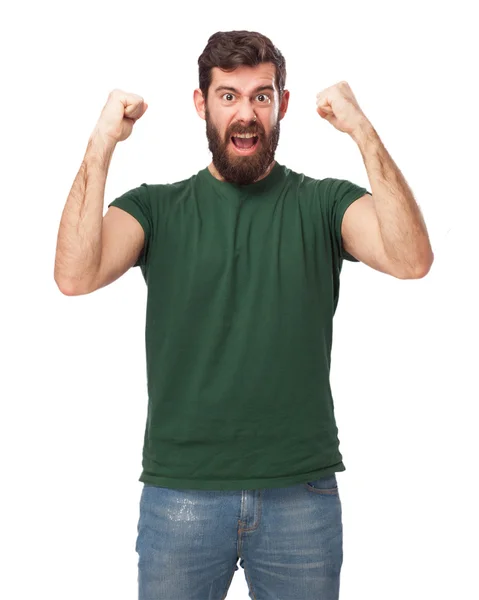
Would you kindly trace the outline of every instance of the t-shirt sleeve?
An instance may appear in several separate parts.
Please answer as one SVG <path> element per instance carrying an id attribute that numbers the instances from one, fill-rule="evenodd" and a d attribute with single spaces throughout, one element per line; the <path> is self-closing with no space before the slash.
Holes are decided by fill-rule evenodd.
<path id="1" fill-rule="evenodd" d="M 359 262 L 359 260 L 350 254 L 344 249 L 341 231 L 342 221 L 347 208 L 356 200 L 366 194 L 372 194 L 367 189 L 347 180 L 341 179 L 329 178 L 322 181 L 325 186 L 324 192 L 329 213 L 329 219 L 333 241 L 335 248 L 335 252 L 341 259 L 345 259 L 352 262 Z"/>
<path id="2" fill-rule="evenodd" d="M 144 245 L 134 266 L 146 267 L 149 256 L 149 250 L 151 245 L 153 234 L 153 227 L 152 210 L 148 186 L 146 183 L 142 183 L 139 187 L 129 190 L 109 203 L 108 207 L 113 206 L 117 207 L 125 211 L 134 217 L 140 224 L 144 231 Z"/>

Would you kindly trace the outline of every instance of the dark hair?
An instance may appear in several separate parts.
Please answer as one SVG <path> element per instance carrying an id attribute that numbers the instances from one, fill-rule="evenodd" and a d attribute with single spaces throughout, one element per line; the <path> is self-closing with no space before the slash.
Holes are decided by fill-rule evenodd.
<path id="1" fill-rule="evenodd" d="M 279 49 L 275 47 L 269 38 L 257 32 L 243 31 L 234 31 L 224 32 L 220 31 L 210 36 L 207 44 L 198 60 L 199 72 L 199 86 L 206 102 L 209 87 L 212 79 L 211 71 L 214 66 L 229 72 L 233 71 L 241 65 L 250 66 L 256 66 L 265 62 L 272 62 L 276 68 L 275 82 L 281 99 L 284 89 L 286 77 L 286 67 L 285 60 Z"/>

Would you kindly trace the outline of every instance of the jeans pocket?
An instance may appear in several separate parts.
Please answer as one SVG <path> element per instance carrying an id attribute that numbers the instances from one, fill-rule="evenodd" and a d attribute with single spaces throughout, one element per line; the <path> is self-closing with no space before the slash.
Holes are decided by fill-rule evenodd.
<path id="1" fill-rule="evenodd" d="M 335 473 L 325 477 L 320 478 L 316 480 L 305 482 L 304 485 L 307 490 L 318 494 L 333 495 L 338 495 L 338 488 L 337 481 Z"/>

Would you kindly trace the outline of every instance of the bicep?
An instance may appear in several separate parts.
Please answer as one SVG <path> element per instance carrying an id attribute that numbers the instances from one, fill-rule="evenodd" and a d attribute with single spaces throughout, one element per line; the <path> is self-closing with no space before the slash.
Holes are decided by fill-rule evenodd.
<path id="1" fill-rule="evenodd" d="M 360 261 L 378 271 L 388 274 L 393 275 L 393 270 L 392 265 L 386 254 L 380 230 L 372 195 L 368 193 L 351 203 L 345 212 L 342 221 L 341 229 L 342 243 L 345 250 Z"/>
<path id="2" fill-rule="evenodd" d="M 103 218 L 102 231 L 102 251 L 100 264 L 94 286 L 95 290 L 110 284 L 135 265 L 143 248 L 145 237 L 144 229 L 137 219 L 123 209 L 111 205 Z"/>

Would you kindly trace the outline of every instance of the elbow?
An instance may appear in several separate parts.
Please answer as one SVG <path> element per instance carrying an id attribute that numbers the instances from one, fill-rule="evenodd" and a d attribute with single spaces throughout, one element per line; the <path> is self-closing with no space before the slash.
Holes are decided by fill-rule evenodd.
<path id="1" fill-rule="evenodd" d="M 424 278 L 429 272 L 431 268 L 434 261 L 434 254 L 431 248 L 427 260 L 423 260 L 419 265 L 417 269 L 415 278 L 418 279 Z"/>
<path id="2" fill-rule="evenodd" d="M 58 288 L 63 295 L 68 296 L 75 296 L 84 295 L 89 293 L 94 290 L 92 290 L 75 282 L 71 280 L 60 279 L 55 277 L 55 282 Z"/>
<path id="3" fill-rule="evenodd" d="M 431 249 L 429 258 L 427 260 L 417 261 L 413 268 L 402 272 L 396 275 L 397 278 L 402 279 L 421 279 L 425 277 L 429 272 L 431 268 L 434 261 L 434 255 Z"/>
<path id="4" fill-rule="evenodd" d="M 61 282 L 63 283 L 56 282 L 58 287 L 58 288 L 63 295 L 68 296 L 75 296 L 79 295 L 75 288 L 67 283 Z"/>

